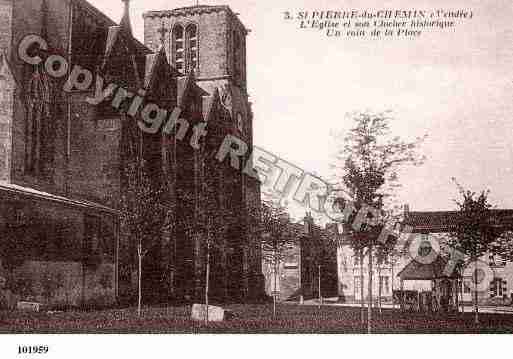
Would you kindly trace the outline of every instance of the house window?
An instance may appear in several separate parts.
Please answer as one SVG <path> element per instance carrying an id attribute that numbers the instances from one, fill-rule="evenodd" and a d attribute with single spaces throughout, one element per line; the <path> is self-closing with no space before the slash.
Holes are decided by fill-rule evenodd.
<path id="1" fill-rule="evenodd" d="M 506 262 L 501 256 L 497 255 L 490 254 L 489 257 L 489 266 L 494 267 L 504 267 L 506 264 Z"/>
<path id="2" fill-rule="evenodd" d="M 185 55 L 184 32 L 184 28 L 180 25 L 176 25 L 173 30 L 173 39 L 174 61 L 174 65 L 178 71 L 183 72 L 185 68 Z"/>
<path id="3" fill-rule="evenodd" d="M 354 266 L 359 266 L 360 264 L 360 254 L 358 253 L 354 253 L 353 258 L 353 262 Z"/>
<path id="4" fill-rule="evenodd" d="M 284 264 L 284 269 L 289 270 L 297 270 L 298 268 L 298 264 L 296 263 L 291 263 L 287 262 L 285 263 Z"/>
<path id="5" fill-rule="evenodd" d="M 471 292 L 469 285 L 470 285 L 470 282 L 463 281 L 462 286 L 463 284 L 463 293 L 467 294 Z"/>
<path id="6" fill-rule="evenodd" d="M 271 268 L 270 272 L 271 272 L 270 284 L 270 288 L 272 292 L 279 292 L 280 290 L 280 281 L 279 270 L 278 268 L 277 272 L 275 276 L 274 269 L 275 268 Z"/>
<path id="7" fill-rule="evenodd" d="M 361 277 L 359 276 L 354 276 L 354 289 L 356 293 L 359 293 L 361 289 Z"/>
<path id="8" fill-rule="evenodd" d="M 198 44 L 197 29 L 197 25 L 191 24 L 187 26 L 186 34 L 187 40 L 186 53 L 187 51 L 187 68 L 196 70 L 198 66 Z"/>
<path id="9" fill-rule="evenodd" d="M 379 286 L 382 294 L 388 294 L 389 292 L 389 277 L 387 276 L 380 276 Z"/>
<path id="10" fill-rule="evenodd" d="M 491 298 L 496 297 L 502 297 L 507 291 L 507 281 L 506 281 L 501 278 L 496 278 L 490 282 L 490 296 Z"/>

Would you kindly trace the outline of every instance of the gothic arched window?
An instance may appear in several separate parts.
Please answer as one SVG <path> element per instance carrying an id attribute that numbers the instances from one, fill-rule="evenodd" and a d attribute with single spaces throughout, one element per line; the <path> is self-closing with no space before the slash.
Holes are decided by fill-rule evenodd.
<path id="1" fill-rule="evenodd" d="M 183 72 L 185 68 L 185 53 L 184 32 L 184 28 L 180 25 L 176 25 L 173 29 L 173 54 L 174 58 L 173 59 L 174 65 L 178 71 Z"/>
<path id="2" fill-rule="evenodd" d="M 237 82 L 241 81 L 242 73 L 242 63 L 241 44 L 241 40 L 238 33 L 234 31 L 233 34 L 233 70 L 234 78 Z"/>
<path id="3" fill-rule="evenodd" d="M 187 69 L 189 70 L 191 69 L 196 70 L 198 65 L 198 46 L 197 27 L 194 23 L 187 26 L 186 33 L 186 39 L 187 45 L 186 43 L 187 61 Z"/>
<path id="4" fill-rule="evenodd" d="M 243 119 L 242 114 L 239 112 L 238 111 L 236 118 L 236 125 L 238 130 L 242 133 L 243 131 L 244 122 Z"/>
<path id="5" fill-rule="evenodd" d="M 51 102 L 53 98 L 50 80 L 45 72 L 37 65 L 28 83 L 26 90 L 27 121 L 26 126 L 26 166 L 28 171 L 38 176 L 43 170 L 45 160 L 48 160 L 49 150 L 48 146 L 50 138 L 52 125 L 50 122 L 52 120 L 51 115 Z"/>

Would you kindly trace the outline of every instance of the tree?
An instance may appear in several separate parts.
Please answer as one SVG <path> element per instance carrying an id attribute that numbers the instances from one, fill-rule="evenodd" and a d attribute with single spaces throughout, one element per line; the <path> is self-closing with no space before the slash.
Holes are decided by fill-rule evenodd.
<path id="1" fill-rule="evenodd" d="M 277 278 L 279 263 L 283 260 L 286 253 L 295 243 L 294 237 L 290 227 L 289 217 L 283 206 L 276 202 L 270 201 L 263 201 L 262 206 L 261 223 L 262 257 L 265 262 L 272 266 L 273 270 L 273 288 L 276 292 L 277 284 Z M 276 317 L 276 293 L 273 293 L 273 317 Z"/>
<path id="2" fill-rule="evenodd" d="M 206 262 L 205 285 L 205 323 L 208 323 L 209 317 L 209 296 L 210 276 L 211 254 L 211 248 L 213 241 L 212 226 L 212 222 L 210 217 L 208 223 L 206 237 L 207 235 L 206 244 Z"/>
<path id="3" fill-rule="evenodd" d="M 455 201 L 459 209 L 459 215 L 454 230 L 449 233 L 448 244 L 454 249 L 466 255 L 470 260 L 470 265 L 476 264 L 472 277 L 474 286 L 473 301 L 474 299 L 474 317 L 475 323 L 479 323 L 478 290 L 478 275 L 477 262 L 480 257 L 488 253 L 500 252 L 500 243 L 506 232 L 499 227 L 493 225 L 491 221 L 491 212 L 492 206 L 488 199 L 490 191 L 482 191 L 478 194 L 475 192 L 465 189 L 453 179 L 457 186 L 462 199 Z"/>
<path id="4" fill-rule="evenodd" d="M 315 248 L 312 253 L 314 258 L 317 271 L 317 284 L 319 307 L 322 306 L 323 298 L 335 293 L 331 292 L 334 289 L 333 282 L 339 279 L 334 279 L 332 274 L 337 268 L 337 249 L 339 246 L 336 229 L 331 226 L 327 226 L 323 229 L 317 226 L 313 226 L 309 240 L 311 248 Z M 307 219 L 314 223 L 313 218 L 310 213 L 307 213 Z"/>
<path id="5" fill-rule="evenodd" d="M 419 165 L 423 163 L 424 157 L 419 155 L 418 149 L 424 138 L 418 138 L 411 142 L 404 141 L 398 136 L 391 136 L 391 131 L 389 125 L 392 119 L 388 112 L 380 113 L 361 112 L 351 114 L 350 118 L 354 121 L 354 127 L 343 137 L 336 136 L 341 145 L 335 156 L 335 161 L 332 166 L 335 171 L 336 180 L 337 184 L 342 185 L 353 195 L 353 204 L 357 213 L 360 209 L 369 207 L 379 211 L 383 211 L 386 200 L 390 200 L 399 186 L 398 179 L 400 169 L 407 165 Z M 356 228 L 347 226 L 349 230 L 348 236 L 355 251 L 364 254 L 365 249 L 368 256 L 368 291 L 367 332 L 371 334 L 372 306 L 372 292 L 373 256 L 374 246 L 379 245 L 377 241 L 383 225 L 378 224 L 374 225 L 364 224 Z M 380 219 L 370 214 L 373 220 Z"/>
<path id="6" fill-rule="evenodd" d="M 218 223 L 213 216 L 213 213 L 207 212 L 203 222 L 205 227 L 204 231 L 205 241 L 205 264 L 205 283 L 204 290 L 205 314 L 205 323 L 207 324 L 209 320 L 209 302 L 211 285 L 210 280 L 212 260 L 213 261 L 212 249 L 224 249 L 222 245 L 218 243 L 217 239 L 219 236 L 218 232 L 224 224 Z"/>
<path id="7" fill-rule="evenodd" d="M 145 168 L 143 161 L 133 161 L 128 163 L 124 171 L 124 175 L 126 182 L 126 189 L 123 191 L 121 199 L 121 222 L 130 237 L 130 243 L 135 246 L 137 257 L 138 279 L 138 315 L 141 316 L 142 296 L 142 281 L 143 259 L 156 243 L 158 243 L 163 223 L 163 219 L 166 212 L 165 206 L 161 203 L 161 192 L 151 181 L 151 177 Z"/>

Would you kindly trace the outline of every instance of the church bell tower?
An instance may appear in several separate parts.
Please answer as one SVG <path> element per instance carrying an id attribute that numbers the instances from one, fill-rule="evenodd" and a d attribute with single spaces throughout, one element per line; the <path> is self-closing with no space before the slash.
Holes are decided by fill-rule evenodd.
<path id="1" fill-rule="evenodd" d="M 237 16 L 228 6 L 215 6 L 200 5 L 196 6 L 160 11 L 151 11 L 144 14 L 145 24 L 145 45 L 155 52 L 161 45 L 165 48 L 169 63 L 184 75 L 193 71 L 197 84 L 207 92 L 212 95 L 216 89 L 220 92 L 221 101 L 230 112 L 232 119 L 240 137 L 252 145 L 252 115 L 247 93 L 246 48 L 246 39 L 248 31 Z"/>

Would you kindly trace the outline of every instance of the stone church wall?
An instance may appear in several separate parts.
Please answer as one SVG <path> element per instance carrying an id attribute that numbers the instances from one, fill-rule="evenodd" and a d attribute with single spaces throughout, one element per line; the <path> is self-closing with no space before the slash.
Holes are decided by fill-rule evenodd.
<path id="1" fill-rule="evenodd" d="M 69 181 L 70 185 L 70 193 L 72 197 L 84 198 L 113 207 L 118 207 L 120 172 L 120 158 L 119 154 L 120 148 L 121 124 L 119 118 L 112 118 L 104 119 L 97 116 L 95 107 L 86 103 L 85 98 L 90 94 L 84 93 L 74 93 L 73 98 L 73 104 L 71 112 L 71 134 L 70 138 L 71 148 Z"/>
<path id="2" fill-rule="evenodd" d="M 32 66 L 23 63 L 17 53 L 17 47 L 21 40 L 28 34 L 42 34 L 44 25 L 41 9 L 42 0 L 32 1 L 14 1 L 12 24 L 12 31 L 13 37 L 10 61 L 14 75 L 22 88 L 17 94 L 19 101 L 15 102 L 13 124 L 13 144 L 12 155 L 13 175 L 12 182 L 35 187 L 40 189 L 62 194 L 65 192 L 64 179 L 66 135 L 66 123 L 64 115 L 66 111 L 66 106 L 59 92 L 61 83 L 53 82 L 57 95 L 53 96 L 57 102 L 53 117 L 54 121 L 53 126 L 55 134 L 55 154 L 52 167 L 52 176 L 46 181 L 42 181 L 27 174 L 25 161 L 26 151 L 26 115 L 24 99 L 21 95 L 22 91 L 33 71 Z M 53 53 L 66 55 L 69 33 L 69 3 L 61 0 L 47 0 L 47 23 L 46 30 L 48 43 Z"/>

